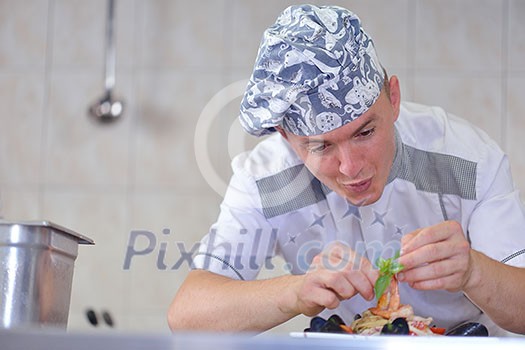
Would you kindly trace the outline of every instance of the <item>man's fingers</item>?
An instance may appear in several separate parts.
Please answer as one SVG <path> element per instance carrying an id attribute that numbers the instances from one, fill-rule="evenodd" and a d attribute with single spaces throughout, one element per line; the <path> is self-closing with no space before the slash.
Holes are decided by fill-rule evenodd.
<path id="1" fill-rule="evenodd" d="M 300 312 L 308 316 L 313 316 L 317 314 L 326 308 L 333 309 L 339 306 L 340 301 L 334 292 L 328 289 L 317 286 L 312 288 L 311 285 L 308 290 L 307 294 L 301 295 L 299 299 L 300 308 Z"/>
<path id="2" fill-rule="evenodd" d="M 446 276 L 436 279 L 425 280 L 414 282 L 410 282 L 409 284 L 412 288 L 420 290 L 447 290 L 453 292 L 460 290 L 462 285 L 457 281 L 461 278 L 456 274 L 452 275 Z"/>
<path id="3" fill-rule="evenodd" d="M 350 278 L 352 279 L 352 284 L 356 291 L 361 295 L 367 300 L 373 299 L 374 295 L 374 282 L 371 281 L 370 277 L 365 273 L 360 272 L 358 273 L 352 273 Z"/>
<path id="4" fill-rule="evenodd" d="M 412 282 L 416 282 L 426 280 L 439 278 L 445 276 L 451 275 L 460 271 L 459 266 L 456 261 L 452 260 L 444 260 L 402 271 L 398 276 L 400 281 Z"/>
<path id="5" fill-rule="evenodd" d="M 451 250 L 451 245 L 445 241 L 440 242 L 420 247 L 417 251 L 413 251 L 405 254 L 399 258 L 399 262 L 404 265 L 406 269 L 410 269 L 417 266 L 441 260 L 449 257 L 453 253 Z"/>
<path id="6" fill-rule="evenodd" d="M 318 285 L 332 291 L 336 295 L 339 300 L 349 299 L 358 293 L 368 300 L 374 298 L 373 286 L 378 276 L 378 273 L 367 259 L 356 254 L 346 246 L 342 244 L 335 243 L 319 255 L 314 258 L 311 273 L 316 285 Z"/>
<path id="7" fill-rule="evenodd" d="M 442 223 L 416 231 L 410 233 L 407 238 L 402 240 L 402 253 L 398 261 L 406 267 L 398 276 L 400 281 L 409 283 L 413 288 L 425 290 L 435 290 L 442 289 L 452 291 L 460 290 L 468 277 L 470 254 L 471 247 L 464 234 L 461 225 L 454 221 L 447 221 Z"/>
<path id="8" fill-rule="evenodd" d="M 334 292 L 339 300 L 344 300 L 350 298 L 356 294 L 356 289 L 354 286 L 346 277 L 342 272 L 332 272 L 324 271 L 321 282 L 321 285 L 325 288 L 330 290 Z"/>
<path id="9" fill-rule="evenodd" d="M 417 236 L 422 229 L 416 229 L 416 230 L 404 235 L 401 239 L 401 243 L 403 247 L 404 246 L 408 244 L 413 238 Z"/>
<path id="10" fill-rule="evenodd" d="M 404 255 L 427 245 L 446 240 L 456 234 L 460 233 L 463 238 L 462 229 L 458 222 L 452 221 L 448 221 L 437 225 L 417 230 L 406 235 L 407 238 L 403 237 L 402 242 L 401 255 Z"/>
<path id="11" fill-rule="evenodd" d="M 313 300 L 317 300 L 319 305 L 329 309 L 334 309 L 338 307 L 340 303 L 340 300 L 336 294 L 332 291 L 328 289 L 324 288 L 318 288 L 315 292 L 316 295 L 314 295 L 315 299 Z"/>
<path id="12" fill-rule="evenodd" d="M 402 255 L 405 255 L 422 247 L 442 240 L 446 238 L 445 234 L 441 230 L 437 230 L 432 227 L 418 230 L 416 234 L 407 241 L 402 241 Z"/>
<path id="13" fill-rule="evenodd" d="M 434 290 L 441 289 L 453 291 L 460 290 L 462 283 L 462 277 L 465 271 L 464 266 L 458 259 L 447 259 L 411 269 L 400 273 L 398 277 L 400 281 L 409 283 L 413 288 L 427 290 Z"/>

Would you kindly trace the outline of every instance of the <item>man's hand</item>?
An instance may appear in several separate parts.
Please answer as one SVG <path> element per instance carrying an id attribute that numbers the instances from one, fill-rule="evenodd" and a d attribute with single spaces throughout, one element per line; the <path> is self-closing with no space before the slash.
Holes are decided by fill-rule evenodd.
<path id="1" fill-rule="evenodd" d="M 452 292 L 464 290 L 468 283 L 472 273 L 472 251 L 459 223 L 452 221 L 447 221 L 436 225 L 414 231 L 402 237 L 401 256 L 398 261 L 406 267 L 398 276 L 398 280 L 409 283 L 412 288 L 423 290 L 446 290 Z"/>
<path id="2" fill-rule="evenodd" d="M 374 298 L 374 284 L 378 276 L 378 271 L 373 268 L 371 263 L 365 258 L 359 256 L 348 247 L 340 243 L 336 243 L 331 245 L 321 253 L 314 258 L 309 270 L 299 282 L 296 305 L 297 311 L 308 316 L 312 316 L 317 314 L 326 308 L 333 309 L 339 306 L 340 301 L 348 299 L 357 294 L 361 294 L 365 299 L 370 300 Z"/>

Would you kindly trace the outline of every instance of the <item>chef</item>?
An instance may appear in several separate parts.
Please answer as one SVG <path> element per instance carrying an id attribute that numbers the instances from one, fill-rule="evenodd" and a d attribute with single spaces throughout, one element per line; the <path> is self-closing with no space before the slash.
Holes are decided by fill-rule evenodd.
<path id="1" fill-rule="evenodd" d="M 265 331 L 300 314 L 308 316 L 338 314 L 349 324 L 357 314 L 375 305 L 374 285 L 379 275 L 374 265 L 378 257 L 389 258 L 398 250 L 404 270 L 397 275 L 402 303 L 412 305 L 415 314 L 433 318 L 436 325 L 448 328 L 465 321 L 479 321 L 487 326 L 491 335 L 502 335 L 504 330 L 525 334 L 525 212 L 513 182 L 507 157 L 487 134 L 463 120 L 439 108 L 401 101 L 399 81 L 395 75 L 389 76 L 380 63 L 372 39 L 364 30 L 358 17 L 347 9 L 331 6 L 294 5 L 286 9 L 264 33 L 253 72 L 240 107 L 240 122 L 247 132 L 257 136 L 273 134 L 258 144 L 251 153 L 238 155 L 232 163 L 234 173 L 216 222 L 205 237 L 194 259 L 194 266 L 176 295 L 167 315 L 171 329 Z M 256 281 L 260 268 L 275 268 L 271 259 L 280 255 L 286 263 L 282 268 L 291 273 L 279 277 Z"/>

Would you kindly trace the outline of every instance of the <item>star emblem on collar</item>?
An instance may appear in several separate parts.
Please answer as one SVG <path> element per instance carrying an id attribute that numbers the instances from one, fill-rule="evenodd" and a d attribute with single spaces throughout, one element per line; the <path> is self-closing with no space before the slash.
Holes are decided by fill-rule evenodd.
<path id="1" fill-rule="evenodd" d="M 406 225 L 400 227 L 400 226 L 395 225 L 395 234 L 394 232 L 393 236 L 398 236 L 400 237 L 404 235 L 404 228 Z"/>
<path id="2" fill-rule="evenodd" d="M 375 224 L 379 224 L 383 226 L 385 226 L 384 219 L 387 213 L 387 211 L 383 212 L 385 213 L 380 213 L 374 210 L 374 215 L 375 217 L 373 221 L 370 225 L 371 226 Z"/>
<path id="3" fill-rule="evenodd" d="M 314 219 L 313 223 L 309 226 L 312 227 L 317 225 L 324 228 L 324 223 L 323 221 L 326 216 L 326 214 L 320 216 L 314 213 L 313 212 Z"/>
<path id="4" fill-rule="evenodd" d="M 288 242 L 286 243 L 291 243 L 296 244 L 296 239 L 298 235 L 299 234 L 293 235 L 290 233 L 288 233 Z"/>
<path id="5" fill-rule="evenodd" d="M 353 216 L 357 218 L 358 220 L 362 220 L 360 212 L 358 207 L 348 203 L 347 210 L 344 214 L 343 213 L 342 219 L 347 217 L 349 216 Z"/>

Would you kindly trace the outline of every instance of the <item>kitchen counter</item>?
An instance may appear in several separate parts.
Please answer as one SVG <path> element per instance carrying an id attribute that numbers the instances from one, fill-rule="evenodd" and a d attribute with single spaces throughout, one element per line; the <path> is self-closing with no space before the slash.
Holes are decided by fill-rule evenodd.
<path id="1" fill-rule="evenodd" d="M 525 349 L 525 338 L 485 338 L 463 337 L 416 337 L 394 336 L 368 337 L 345 335 L 325 335 L 321 334 L 316 338 L 306 338 L 301 336 L 295 337 L 284 335 L 265 335 L 253 336 L 246 334 L 213 334 L 191 333 L 176 333 L 172 335 L 160 334 L 136 334 L 116 332 L 104 332 L 74 333 L 61 331 L 39 330 L 0 330 L 0 349 L 5 350 L 19 350 L 46 349 L 60 350 L 73 349 L 77 350 L 108 349 L 116 350 L 123 349 L 168 349 L 205 350 L 214 349 L 257 350 L 332 349 L 375 349 L 430 350 L 435 349 L 444 350 L 459 349 L 464 350 L 473 349 L 477 350 L 512 349 L 521 350 Z"/>

